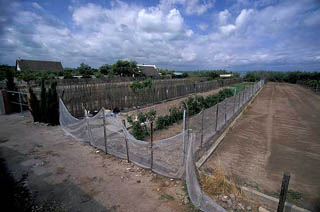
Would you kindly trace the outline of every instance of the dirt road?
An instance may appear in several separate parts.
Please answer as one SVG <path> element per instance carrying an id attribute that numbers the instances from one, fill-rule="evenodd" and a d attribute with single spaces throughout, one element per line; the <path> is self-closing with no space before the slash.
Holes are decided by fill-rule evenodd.
<path id="1" fill-rule="evenodd" d="M 241 184 L 247 184 L 270 195 L 275 195 L 280 189 L 283 174 L 286 170 L 291 173 L 291 178 L 289 188 L 294 191 L 293 194 L 302 194 L 302 199 L 294 202 L 301 206 L 314 211 L 320 211 L 320 96 L 298 85 L 279 83 L 268 83 L 242 117 L 224 139 L 222 143 L 203 167 L 215 168 L 220 165 L 227 174 L 236 181 Z"/>
<path id="2" fill-rule="evenodd" d="M 159 176 L 147 170 L 139 168 L 133 165 L 97 150 L 91 146 L 78 142 L 71 138 L 65 135 L 59 126 L 55 127 L 30 123 L 27 118 L 16 114 L 14 115 L 4 115 L 0 116 L 0 154 L 7 162 L 10 170 L 16 179 L 21 179 L 22 174 L 27 174 L 27 185 L 40 204 L 46 202 L 51 203 L 55 202 L 63 207 L 67 211 L 100 211 L 144 211 L 149 212 L 188 211 L 187 205 L 180 203 L 184 200 L 186 202 L 185 194 L 182 189 L 183 182 L 179 180 L 173 180 Z"/>

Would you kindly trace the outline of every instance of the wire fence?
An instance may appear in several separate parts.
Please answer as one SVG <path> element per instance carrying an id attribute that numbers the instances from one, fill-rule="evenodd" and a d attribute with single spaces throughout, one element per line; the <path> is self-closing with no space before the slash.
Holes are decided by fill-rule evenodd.
<path id="1" fill-rule="evenodd" d="M 259 81 L 248 88 L 208 109 L 203 110 L 198 114 L 188 119 L 186 117 L 186 112 L 184 112 L 183 125 L 183 129 L 181 133 L 172 137 L 153 142 L 148 142 L 135 139 L 126 128 L 121 119 L 113 113 L 107 113 L 103 107 L 94 117 L 89 117 L 86 110 L 84 119 L 78 119 L 72 116 L 61 99 L 59 103 L 60 109 L 60 125 L 65 132 L 77 140 L 83 142 L 88 142 L 93 146 L 104 151 L 104 152 L 129 161 L 141 167 L 150 169 L 155 172 L 161 175 L 172 178 L 186 178 L 189 197 L 195 206 L 204 211 L 226 211 L 202 192 L 197 177 L 195 165 L 195 161 L 200 157 L 202 152 L 215 142 L 215 136 L 219 135 L 237 115 L 243 108 L 243 107 L 258 91 L 264 85 L 264 81 Z"/>

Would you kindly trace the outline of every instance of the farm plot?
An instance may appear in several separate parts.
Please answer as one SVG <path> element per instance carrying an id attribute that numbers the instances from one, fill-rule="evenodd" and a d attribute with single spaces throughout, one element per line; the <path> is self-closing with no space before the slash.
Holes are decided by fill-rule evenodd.
<path id="1" fill-rule="evenodd" d="M 173 107 L 177 107 L 181 106 L 181 102 L 187 100 L 188 97 L 183 97 L 177 99 L 150 106 L 135 110 L 130 111 L 126 113 L 122 113 L 123 119 L 126 119 L 126 116 L 131 115 L 131 116 L 135 116 L 139 113 L 146 113 L 151 110 L 153 109 L 157 112 L 156 116 L 161 116 L 168 115 L 169 113 L 169 109 Z M 177 134 L 181 133 L 182 129 L 182 123 L 177 123 L 173 125 L 168 127 L 168 129 L 164 130 L 158 130 L 154 132 L 154 140 L 158 140 L 168 138 Z M 224 87 L 220 88 L 205 92 L 201 93 L 197 93 L 197 95 L 201 96 L 206 97 L 210 95 L 218 93 L 221 90 L 225 88 L 230 88 L 228 87 Z M 150 137 L 149 136 L 145 139 L 149 141 L 150 141 Z"/>
<path id="2" fill-rule="evenodd" d="M 298 85 L 279 83 L 268 83 L 242 117 L 224 139 L 222 143 L 205 164 L 203 168 L 211 168 L 216 169 L 219 165 L 225 171 L 227 175 L 240 184 L 246 184 L 269 195 L 276 196 L 280 190 L 283 173 L 287 171 L 291 173 L 291 178 L 289 186 L 290 194 L 290 200 L 294 203 L 308 209 L 315 211 L 320 211 L 320 127 L 320 97 L 312 92 Z"/>

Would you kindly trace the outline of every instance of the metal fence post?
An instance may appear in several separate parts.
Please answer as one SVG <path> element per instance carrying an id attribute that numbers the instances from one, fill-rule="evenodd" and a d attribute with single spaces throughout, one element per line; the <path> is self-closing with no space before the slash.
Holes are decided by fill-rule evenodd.
<path id="1" fill-rule="evenodd" d="M 185 154 L 185 144 L 186 140 L 185 142 L 186 138 L 186 111 L 184 108 L 183 115 L 183 135 L 182 150 L 182 157 L 181 161 L 182 159 L 181 164 L 185 163 L 184 162 Z"/>
<path id="2" fill-rule="evenodd" d="M 22 109 L 23 111 L 22 107 L 22 103 L 21 96 L 20 92 L 18 93 L 19 99 L 20 112 L 22 113 Z"/>
<path id="3" fill-rule="evenodd" d="M 219 102 L 217 103 L 216 116 L 216 122 L 215 131 L 219 130 L 218 129 L 218 114 L 219 110 L 218 112 L 219 108 Z"/>
<path id="4" fill-rule="evenodd" d="M 106 155 L 107 153 L 107 142 L 106 127 L 106 119 L 105 121 L 106 117 L 105 110 L 106 109 L 102 108 L 103 112 L 103 123 L 104 133 L 104 137 L 105 151 Z"/>
<path id="5" fill-rule="evenodd" d="M 202 110 L 201 123 L 201 139 L 200 146 L 202 149 L 203 139 L 203 127 L 204 113 L 204 109 Z"/>
<path id="6" fill-rule="evenodd" d="M 130 160 L 129 157 L 128 144 L 127 137 L 125 134 L 125 139 L 126 149 L 127 161 L 129 164 Z M 122 119 L 124 127 L 126 128 L 126 124 L 124 119 L 123 121 Z"/>
<path id="7" fill-rule="evenodd" d="M 290 173 L 285 172 L 283 176 L 283 178 L 282 182 L 280 195 L 279 200 L 278 209 L 277 207 L 277 212 L 283 212 L 284 210 L 285 203 L 286 199 L 286 196 L 288 188 L 290 177 Z"/>
<path id="8" fill-rule="evenodd" d="M 150 135 L 151 137 L 151 145 L 150 143 L 151 147 L 151 171 L 153 167 L 153 122 L 150 123 L 151 127 L 150 125 L 151 129 Z"/>
<path id="9" fill-rule="evenodd" d="M 237 112 L 235 112 L 236 108 L 236 95 L 234 95 L 234 102 L 233 115 Z"/>
<path id="10" fill-rule="evenodd" d="M 224 122 L 225 120 L 224 124 L 226 124 L 227 120 L 227 101 L 226 100 L 228 99 L 225 99 L 224 102 L 224 114 L 225 112 L 224 117 Z"/>

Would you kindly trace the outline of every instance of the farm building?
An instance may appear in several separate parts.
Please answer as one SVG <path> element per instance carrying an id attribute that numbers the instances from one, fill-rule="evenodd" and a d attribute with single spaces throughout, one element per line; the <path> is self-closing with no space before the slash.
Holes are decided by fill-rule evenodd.
<path id="1" fill-rule="evenodd" d="M 144 65 L 137 65 L 139 70 L 140 71 L 146 75 L 148 77 L 152 77 L 150 78 L 156 79 L 160 78 L 159 72 L 158 71 L 158 67 L 157 69 L 156 65 L 146 65 L 142 64 Z"/>
<path id="2" fill-rule="evenodd" d="M 62 62 L 50 61 L 43 61 L 31 60 L 19 59 L 17 60 L 16 61 L 16 68 L 15 66 L 16 71 L 26 71 L 45 72 L 58 72 L 63 71 L 63 67 L 61 63 Z"/>

